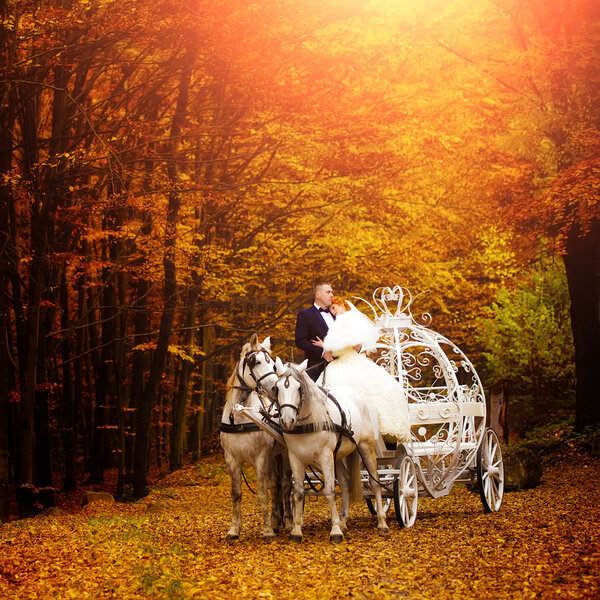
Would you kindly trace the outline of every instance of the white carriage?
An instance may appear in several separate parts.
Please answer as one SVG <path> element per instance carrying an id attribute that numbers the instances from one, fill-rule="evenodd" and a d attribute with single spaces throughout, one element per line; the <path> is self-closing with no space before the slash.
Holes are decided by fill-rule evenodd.
<path id="1" fill-rule="evenodd" d="M 416 519 L 419 496 L 440 497 L 448 494 L 455 483 L 477 484 L 485 513 L 498 511 L 502 503 L 504 487 L 504 473 L 500 443 L 493 429 L 486 427 L 486 411 L 485 392 L 475 368 L 463 352 L 446 338 L 428 327 L 431 321 L 430 314 L 422 315 L 419 324 L 411 312 L 412 296 L 404 287 L 378 287 L 370 301 L 358 298 L 372 313 L 372 319 L 382 332 L 376 355 L 370 356 L 403 384 L 408 403 L 412 440 L 406 443 L 391 443 L 380 436 L 377 442 L 377 470 L 386 512 L 393 502 L 398 523 L 404 527 L 411 527 Z M 268 419 L 238 404 L 237 409 L 284 446 L 286 442 L 273 419 Z M 318 495 L 322 486 L 321 473 L 310 467 L 306 473 L 305 495 Z M 373 493 L 367 484 L 372 474 L 362 470 L 363 494 L 370 510 L 374 514 Z"/>
<path id="2" fill-rule="evenodd" d="M 455 483 L 477 484 L 485 512 L 498 511 L 502 502 L 504 485 L 504 474 L 500 443 L 494 431 L 486 426 L 486 411 L 485 392 L 474 366 L 460 349 L 446 338 L 428 327 L 431 321 L 430 314 L 422 315 L 420 325 L 411 313 L 412 295 L 404 288 L 398 286 L 377 288 L 371 301 L 358 299 L 372 311 L 372 318 L 382 332 L 377 355 L 372 357 L 403 384 L 408 401 L 412 440 L 403 444 L 388 443 L 379 436 L 377 450 L 378 472 L 387 511 L 393 500 L 397 520 L 400 525 L 408 527 L 415 523 L 419 496 L 440 497 L 448 494 Z M 370 510 L 374 515 L 373 494 L 367 485 L 370 474 L 363 470 L 364 495 Z M 318 489 L 318 474 L 307 473 L 309 495 Z"/>

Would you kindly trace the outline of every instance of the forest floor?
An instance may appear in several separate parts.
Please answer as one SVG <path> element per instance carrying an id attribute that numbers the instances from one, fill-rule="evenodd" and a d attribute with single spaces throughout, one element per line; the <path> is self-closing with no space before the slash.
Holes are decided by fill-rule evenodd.
<path id="1" fill-rule="evenodd" d="M 375 521 L 364 504 L 352 506 L 350 528 L 343 544 L 329 543 L 328 511 L 323 499 L 307 501 L 303 543 L 292 544 L 283 533 L 271 544 L 262 542 L 257 498 L 245 489 L 243 508 L 244 527 L 241 540 L 229 546 L 225 541 L 230 519 L 229 478 L 221 458 L 216 457 L 189 466 L 158 481 L 149 496 L 135 503 L 91 503 L 0 525 L 0 598 L 237 598 L 297 598 L 421 599 L 474 598 L 600 598 L 600 460 L 571 447 L 545 460 L 543 479 L 535 489 L 506 493 L 501 511 L 485 515 L 478 495 L 457 484 L 447 497 L 436 499 L 420 498 L 417 521 L 411 529 L 399 529 L 392 512 L 388 516 L 389 536 L 377 535 Z M 156 514 L 147 510 L 158 503 L 162 507 Z"/>

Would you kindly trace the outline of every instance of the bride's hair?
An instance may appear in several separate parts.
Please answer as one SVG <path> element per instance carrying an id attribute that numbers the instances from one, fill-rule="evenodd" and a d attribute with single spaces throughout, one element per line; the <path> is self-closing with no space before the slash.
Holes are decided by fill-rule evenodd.
<path id="1" fill-rule="evenodd" d="M 341 306 L 346 310 L 351 310 L 352 306 L 351 305 L 348 301 L 343 298 L 339 296 L 334 296 L 332 299 L 332 304 L 335 304 Z"/>

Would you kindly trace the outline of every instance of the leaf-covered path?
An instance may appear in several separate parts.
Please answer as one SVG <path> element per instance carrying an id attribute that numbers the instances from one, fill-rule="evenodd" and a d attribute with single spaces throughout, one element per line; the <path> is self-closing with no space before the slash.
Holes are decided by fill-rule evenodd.
<path id="1" fill-rule="evenodd" d="M 49 515 L 0 525 L 0 597 L 5 598 L 249 598 L 545 598 L 598 598 L 600 593 L 600 460 L 574 454 L 547 468 L 537 489 L 507 494 L 500 513 L 484 515 L 478 496 L 457 485 L 447 498 L 421 499 L 415 527 L 401 530 L 389 514 L 390 534 L 381 538 L 376 532 L 374 519 L 363 504 L 354 506 L 348 538 L 339 546 L 328 543 L 328 515 L 323 500 L 306 503 L 305 541 L 300 545 L 290 543 L 282 533 L 271 545 L 261 542 L 256 498 L 245 492 L 243 540 L 231 546 L 224 542 L 230 515 L 229 481 L 220 462 L 188 467 L 163 479 L 148 498 L 133 504 L 92 503 L 74 514 Z M 160 501 L 159 512 L 147 512 L 148 505 Z"/>

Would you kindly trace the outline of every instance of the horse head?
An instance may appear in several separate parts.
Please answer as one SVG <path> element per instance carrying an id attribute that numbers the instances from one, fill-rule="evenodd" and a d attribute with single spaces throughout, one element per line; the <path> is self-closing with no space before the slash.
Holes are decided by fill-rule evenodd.
<path id="1" fill-rule="evenodd" d="M 307 366 L 306 359 L 301 365 L 295 365 L 288 363 L 284 365 L 278 356 L 276 359 L 276 367 L 279 377 L 275 385 L 275 392 L 276 400 L 279 410 L 280 424 L 284 430 L 291 430 L 297 421 L 303 404 L 306 386 L 303 375 Z"/>
<path id="2" fill-rule="evenodd" d="M 275 368 L 275 362 L 271 354 L 271 345 L 269 337 L 265 338 L 260 344 L 256 332 L 243 347 L 236 372 L 239 382 L 244 384 L 250 389 L 264 390 L 269 396 L 273 396 L 275 384 L 277 380 L 277 374 Z"/>

